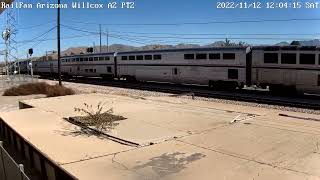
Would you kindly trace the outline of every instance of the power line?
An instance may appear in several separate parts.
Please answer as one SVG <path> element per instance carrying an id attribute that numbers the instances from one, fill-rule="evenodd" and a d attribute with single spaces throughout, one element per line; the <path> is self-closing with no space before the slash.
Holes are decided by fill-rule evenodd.
<path id="1" fill-rule="evenodd" d="M 298 35 L 309 35 L 311 36 L 320 35 L 320 33 L 161 33 L 157 32 L 153 33 L 140 32 L 116 31 L 112 31 L 110 32 L 119 33 L 127 34 L 150 35 L 163 35 L 182 36 L 193 36 L 191 35 L 198 36 L 209 36 L 228 35 L 240 35 L 247 36 L 252 35 L 263 36 L 261 35 L 268 36 L 279 36 L 284 35 L 282 36 L 289 35 L 287 36 Z"/>
<path id="2" fill-rule="evenodd" d="M 109 36 L 114 38 L 123 40 L 135 43 L 146 45 L 148 45 L 148 43 L 140 42 L 141 41 L 132 40 L 130 39 L 117 36 L 109 35 Z"/>
<path id="3" fill-rule="evenodd" d="M 41 40 L 33 45 L 32 48 L 34 48 L 43 42 L 44 42 L 43 39 L 44 41 L 43 37 Z M 44 35 L 42 36 L 47 36 L 50 32 L 54 30 L 56 27 L 55 27 L 49 31 Z"/>
<path id="4" fill-rule="evenodd" d="M 57 27 L 55 26 L 53 27 L 41 34 L 35 37 L 30 40 L 29 40 L 26 42 L 21 42 L 26 44 L 22 45 L 23 46 L 24 46 L 29 43 L 36 40 L 37 39 L 38 39 L 46 35 L 52 31 Z M 22 43 L 20 42 L 19 42 L 17 43 Z"/>
<path id="5" fill-rule="evenodd" d="M 165 39 L 187 40 L 224 40 L 227 38 L 231 40 L 243 40 L 241 41 L 250 40 L 312 40 L 310 39 L 305 38 L 287 37 L 237 37 L 227 36 L 223 34 L 217 34 L 218 35 L 223 35 L 223 37 L 191 37 L 169 36 L 155 36 L 135 35 L 123 34 L 111 33 L 113 34 L 109 34 L 109 36 L 118 39 L 126 41 L 145 45 L 149 44 L 162 43 L 195 43 L 200 44 L 204 42 L 196 42 L 174 41 L 166 41 Z M 85 30 L 70 26 L 66 25 L 62 25 L 65 27 L 72 30 L 77 31 L 89 33 L 96 35 L 100 34 L 98 32 Z M 102 35 L 106 35 L 108 36 L 108 33 L 102 33 Z M 252 34 L 248 34 L 246 35 L 250 35 Z M 282 34 L 280 35 L 284 35 L 286 34 Z"/>
<path id="6" fill-rule="evenodd" d="M 123 36 L 115 35 L 109 35 L 112 37 L 128 41 L 132 41 L 136 42 L 140 44 L 145 44 L 145 45 L 149 44 L 160 43 L 172 43 L 179 44 L 183 43 L 194 44 L 200 44 L 204 42 L 195 41 L 191 42 L 185 41 L 181 42 L 183 41 L 175 41 L 169 40 L 171 41 L 165 40 L 154 40 L 138 38 L 132 38 Z"/>
<path id="7" fill-rule="evenodd" d="M 187 37 L 169 36 L 144 36 L 138 35 L 140 36 L 124 34 L 123 35 L 119 34 L 112 34 L 114 35 L 130 37 L 137 38 L 141 38 L 158 39 L 191 39 L 189 40 L 196 39 L 202 40 L 219 39 L 226 39 L 224 38 L 233 39 L 250 39 L 273 40 L 293 40 L 297 39 L 308 40 L 312 40 L 310 39 L 299 38 L 293 37 L 289 38 L 273 37 L 232 37 L 228 36 L 224 37 Z"/>
<path id="8" fill-rule="evenodd" d="M 62 24 L 60 25 L 62 26 L 72 30 L 77 31 L 88 33 L 93 34 L 99 34 L 99 32 L 88 31 L 86 30 L 80 29 L 70 26 Z"/>
<path id="9" fill-rule="evenodd" d="M 231 37 L 223 34 L 219 34 L 219 35 L 223 35 L 225 36 L 221 37 L 190 37 L 170 36 L 146 36 L 142 35 L 136 36 L 138 35 L 121 34 L 117 34 L 113 33 L 115 34 L 109 34 L 116 37 L 129 38 L 127 37 L 135 38 L 139 38 L 158 39 L 181 39 L 190 40 L 194 39 L 203 40 L 219 40 L 227 38 L 229 39 L 240 40 L 299 40 L 312 40 L 307 38 L 287 37 L 244 37 Z M 99 34 L 99 32 L 89 31 L 65 25 L 62 26 L 66 27 L 72 30 L 83 32 L 94 34 Z M 106 35 L 106 33 L 103 33 L 103 35 Z M 251 35 L 251 34 L 247 34 L 247 35 Z M 252 35 L 256 35 L 254 34 L 252 34 Z M 286 34 L 281 34 L 284 35 Z M 315 35 L 317 34 L 312 34 Z"/>
<path id="10" fill-rule="evenodd" d="M 95 24 L 95 25 L 99 24 L 111 26 L 171 26 L 190 25 L 198 25 L 217 24 L 227 24 L 246 23 L 253 23 L 272 22 L 283 22 L 302 21 L 320 21 L 320 18 L 292 18 L 290 19 L 268 19 L 248 20 L 242 20 L 222 21 L 218 21 L 198 22 L 191 22 L 171 23 L 104 23 L 86 22 L 82 21 L 68 20 L 70 22 L 82 24 Z"/>
<path id="11" fill-rule="evenodd" d="M 57 40 L 57 38 L 46 38 L 48 39 L 33 40 L 26 40 L 16 42 L 19 44 L 24 44 L 34 42 L 39 42 L 50 41 Z M 74 36 L 68 36 L 60 38 L 62 39 L 72 39 L 84 37 L 94 36 L 92 35 L 76 35 Z M 0 43 L 0 44 L 4 44 L 2 43 Z"/>
<path id="12" fill-rule="evenodd" d="M 54 21 L 50 21 L 45 23 L 44 23 L 31 26 L 22 27 L 18 27 L 18 29 L 21 29 L 19 30 L 24 29 L 32 29 L 38 27 L 44 26 L 45 25 L 54 23 Z"/>

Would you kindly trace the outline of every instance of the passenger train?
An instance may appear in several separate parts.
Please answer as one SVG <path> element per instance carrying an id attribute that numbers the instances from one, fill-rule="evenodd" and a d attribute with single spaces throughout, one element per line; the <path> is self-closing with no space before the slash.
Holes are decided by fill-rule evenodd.
<path id="1" fill-rule="evenodd" d="M 96 53 L 67 56 L 61 57 L 61 71 L 64 78 L 75 76 L 113 78 L 129 80 L 166 82 L 184 84 L 207 85 L 214 88 L 234 89 L 246 86 L 254 86 L 262 88 L 268 88 L 274 92 L 291 92 L 320 94 L 320 48 L 311 46 L 250 46 L 248 47 L 221 47 L 177 49 L 138 51 L 113 53 Z M 33 61 L 32 65 L 34 74 L 42 76 L 53 76 L 57 75 L 57 60 L 49 61 Z M 28 63 L 22 62 L 24 66 L 21 71 L 26 72 Z"/>

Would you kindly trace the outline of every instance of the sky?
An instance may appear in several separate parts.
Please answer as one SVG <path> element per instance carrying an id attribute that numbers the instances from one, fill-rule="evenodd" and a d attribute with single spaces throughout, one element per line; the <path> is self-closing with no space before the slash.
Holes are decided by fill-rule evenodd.
<path id="1" fill-rule="evenodd" d="M 223 2 L 225 1 L 207 0 L 114 0 L 61 0 L 62 4 L 67 3 L 69 7 L 66 9 L 61 9 L 61 46 L 62 50 L 66 49 L 70 47 L 99 45 L 99 24 L 101 24 L 102 33 L 102 44 L 107 45 L 107 32 L 109 32 L 109 44 L 124 44 L 138 46 L 142 46 L 148 44 L 170 44 L 191 43 L 204 45 L 228 38 L 233 42 L 243 41 L 252 44 L 272 44 L 283 41 L 290 41 L 294 39 L 320 39 L 320 4 L 318 9 L 308 9 L 304 8 L 298 9 L 288 8 L 278 9 L 280 8 L 271 9 L 265 8 L 267 1 L 263 0 L 259 1 L 264 8 L 258 9 L 242 9 L 238 8 L 232 9 L 219 9 L 216 7 L 218 2 Z M 26 57 L 28 48 L 33 48 L 35 56 L 43 55 L 47 51 L 56 50 L 56 23 L 57 9 L 50 9 L 46 8 L 42 9 L 36 8 L 36 3 L 56 3 L 56 0 L 17 0 L 17 2 L 32 3 L 33 8 L 28 9 L 24 8 L 18 9 L 14 9 L 18 19 L 16 23 L 17 31 L 15 40 L 18 42 L 18 56 L 22 58 Z M 118 8 L 114 9 L 102 8 L 104 9 L 75 9 L 71 8 L 71 2 L 78 2 L 101 3 L 105 5 L 112 2 L 118 2 Z M 121 2 L 134 2 L 134 8 L 130 9 L 120 8 Z M 0 15 L 0 27 L 4 30 L 6 19 L 5 12 Z M 252 0 L 242 1 L 235 0 L 234 2 L 245 2 L 249 3 L 253 2 Z M 266 20 L 290 20 L 291 21 L 263 21 Z M 293 20 L 291 19 L 317 19 L 315 20 Z M 0 49 L 4 49 L 3 41 L 0 45 Z M 272 2 L 285 2 L 283 1 L 275 0 Z M 314 0 L 309 0 L 309 2 L 318 2 Z M 286 0 L 288 2 L 294 1 Z"/>

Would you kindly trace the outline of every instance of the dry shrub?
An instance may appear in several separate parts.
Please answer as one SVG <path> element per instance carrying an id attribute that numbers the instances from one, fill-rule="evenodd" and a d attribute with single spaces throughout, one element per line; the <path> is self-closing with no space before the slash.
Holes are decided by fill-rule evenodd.
<path id="1" fill-rule="evenodd" d="M 103 111 L 105 105 L 100 102 L 99 103 L 96 108 L 95 110 L 92 105 L 87 105 L 89 104 L 84 103 L 85 108 L 74 108 L 76 113 L 77 112 L 86 115 L 84 116 L 78 116 L 70 118 L 72 119 L 72 120 L 85 126 L 93 126 L 97 129 L 95 130 L 104 131 L 108 131 L 112 129 L 120 123 L 117 121 L 125 120 L 126 118 L 122 116 L 116 115 L 113 114 L 113 109 L 111 108 L 106 111 Z"/>
<path id="2" fill-rule="evenodd" d="M 48 87 L 47 85 L 46 89 L 46 93 L 47 97 L 55 97 L 59 96 L 72 95 L 76 93 L 72 90 L 72 89 L 64 87 L 65 86 L 56 85 L 55 85 Z"/>
<path id="3" fill-rule="evenodd" d="M 46 83 L 42 82 L 38 82 L 36 83 L 32 83 L 24 84 L 14 87 L 7 89 L 3 94 L 3 96 L 21 96 L 37 94 L 44 94 L 48 97 L 52 97 L 70 95 L 75 94 L 75 93 L 72 89 L 57 85 L 50 85 Z"/>
<path id="4" fill-rule="evenodd" d="M 42 83 L 32 83 L 24 84 L 14 87 L 10 88 L 6 90 L 5 91 L 3 95 L 6 96 L 19 96 L 35 94 L 45 94 L 44 92 L 46 88 L 47 85 L 48 84 L 40 82 Z"/>

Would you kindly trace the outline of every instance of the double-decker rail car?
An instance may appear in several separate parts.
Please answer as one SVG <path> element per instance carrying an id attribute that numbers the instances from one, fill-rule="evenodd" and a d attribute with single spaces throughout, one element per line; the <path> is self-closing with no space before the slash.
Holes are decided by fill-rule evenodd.
<path id="1" fill-rule="evenodd" d="M 19 61 L 18 64 L 19 67 L 18 68 L 20 69 L 20 73 L 23 74 L 27 74 L 29 71 L 29 63 L 28 65 L 29 61 L 25 60 L 22 61 Z"/>
<path id="2" fill-rule="evenodd" d="M 62 67 L 62 74 L 66 76 L 76 76 L 95 77 L 99 77 L 110 78 L 114 77 L 114 64 L 113 53 L 106 53 L 102 54 L 94 54 L 78 55 L 74 56 L 64 57 L 61 59 Z"/>
<path id="3" fill-rule="evenodd" d="M 303 93 L 320 93 L 320 70 L 319 57 L 320 49 L 316 47 L 311 47 L 285 46 L 281 47 L 273 46 L 266 47 L 252 47 L 252 79 L 253 83 L 259 86 L 264 88 L 268 86 L 271 91 L 286 92 L 286 93 L 293 92 L 297 91 Z"/>
<path id="4" fill-rule="evenodd" d="M 72 76 L 115 78 L 130 80 L 166 82 L 186 84 L 207 85 L 214 87 L 232 89 L 239 87 L 255 85 L 259 87 L 265 88 L 269 87 L 270 91 L 283 92 L 290 92 L 313 93 L 320 94 L 320 51 L 318 47 L 282 46 L 254 46 L 252 47 L 226 47 L 204 48 L 156 50 L 124 52 L 114 53 L 100 53 L 66 56 L 61 58 L 62 70 L 62 75 L 66 78 Z M 33 61 L 33 68 L 34 74 L 55 76 L 53 75 L 57 75 L 57 60 L 50 61 Z"/>
<path id="5" fill-rule="evenodd" d="M 56 76 L 58 72 L 58 67 L 57 69 L 58 61 L 56 60 L 39 60 L 37 61 L 32 61 L 33 73 L 38 75 L 45 76 Z"/>
<path id="6" fill-rule="evenodd" d="M 243 86 L 246 82 L 246 56 L 249 51 L 247 47 L 230 48 L 224 47 L 226 48 L 207 48 L 185 49 L 158 50 L 148 51 L 124 52 L 118 54 L 118 59 L 117 63 L 118 69 L 118 76 L 130 79 L 136 79 L 142 81 L 153 81 L 178 83 L 204 85 L 207 85 L 216 87 L 217 85 L 221 86 L 234 88 Z"/>

